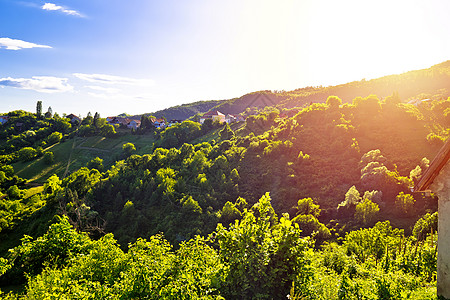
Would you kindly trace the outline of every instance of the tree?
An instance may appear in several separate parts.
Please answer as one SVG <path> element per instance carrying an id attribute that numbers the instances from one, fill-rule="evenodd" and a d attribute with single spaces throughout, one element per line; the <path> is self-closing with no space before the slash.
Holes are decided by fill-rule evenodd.
<path id="1" fill-rule="evenodd" d="M 98 171 L 102 172 L 104 167 L 103 164 L 103 159 L 99 158 L 100 157 L 96 157 L 87 163 L 87 167 L 90 169 L 97 169 Z"/>
<path id="2" fill-rule="evenodd" d="M 389 96 L 384 99 L 384 103 L 391 106 L 394 106 L 402 102 L 401 101 L 401 100 L 398 92 L 393 92 L 393 94 Z"/>
<path id="3" fill-rule="evenodd" d="M 47 141 L 49 145 L 52 145 L 57 143 L 60 142 L 63 136 L 60 132 L 53 132 L 52 134 L 48 136 Z"/>
<path id="4" fill-rule="evenodd" d="M 297 214 L 310 215 L 308 214 L 312 215 L 317 218 L 320 214 L 321 208 L 320 210 L 320 205 L 316 204 L 314 204 L 314 202 L 312 198 L 305 198 L 298 200 L 297 207 Z"/>
<path id="5" fill-rule="evenodd" d="M 415 201 L 414 197 L 410 194 L 404 194 L 404 192 L 401 192 L 396 196 L 395 205 L 399 212 L 408 216 L 411 216 L 414 212 L 414 205 Z"/>
<path id="6" fill-rule="evenodd" d="M 94 115 L 93 120 L 93 124 L 98 130 L 99 124 L 100 115 L 97 111 Z"/>
<path id="7" fill-rule="evenodd" d="M 33 159 L 37 155 L 37 151 L 34 148 L 30 147 L 24 147 L 18 151 L 18 154 L 19 160 L 24 161 L 28 161 Z"/>
<path id="8" fill-rule="evenodd" d="M 82 124 L 83 125 L 92 125 L 93 123 L 93 118 L 91 112 L 88 112 L 87 116 L 83 119 Z"/>
<path id="9" fill-rule="evenodd" d="M 215 236 L 218 242 L 220 259 L 227 267 L 224 274 L 224 279 L 220 288 L 223 296 L 227 299 L 283 299 L 288 294 L 293 282 L 296 278 L 300 281 L 307 282 L 310 275 L 307 270 L 309 263 L 305 256 L 305 251 L 307 247 L 307 242 L 301 238 L 299 227 L 291 222 L 286 214 L 280 219 L 274 214 L 269 194 L 267 192 L 254 207 L 254 212 L 244 209 L 242 220 L 230 225 L 228 229 L 224 227 L 219 223 L 216 230 Z"/>
<path id="10" fill-rule="evenodd" d="M 335 96 L 329 96 L 326 101 L 327 106 L 331 109 L 334 110 L 338 109 L 341 104 L 342 104 L 342 100 L 339 97 Z"/>
<path id="11" fill-rule="evenodd" d="M 113 125 L 109 124 L 104 124 L 100 129 L 100 134 L 101 136 L 110 137 L 114 136 L 116 133 L 115 127 Z"/>
<path id="12" fill-rule="evenodd" d="M 44 153 L 43 159 L 45 164 L 50 165 L 52 164 L 54 160 L 54 156 L 53 152 L 49 151 L 48 151 Z"/>
<path id="13" fill-rule="evenodd" d="M 7 191 L 8 197 L 11 199 L 20 199 L 22 195 L 22 194 L 19 188 L 15 185 L 9 187 Z"/>
<path id="14" fill-rule="evenodd" d="M 356 188 L 355 186 L 352 186 L 347 192 L 345 196 L 345 200 L 340 203 L 337 208 L 339 212 L 345 216 L 349 216 L 353 215 L 357 204 L 361 201 L 361 197 L 359 192 Z"/>
<path id="15" fill-rule="evenodd" d="M 42 115 L 42 101 L 37 101 L 36 110 L 36 115 L 39 119 Z"/>
<path id="16" fill-rule="evenodd" d="M 123 144 L 122 148 L 123 152 L 126 156 L 130 156 L 132 153 L 136 151 L 136 148 L 134 144 L 130 143 L 126 143 L 124 144 Z"/>
<path id="17" fill-rule="evenodd" d="M 235 136 L 234 132 L 233 131 L 230 127 L 228 123 L 227 122 L 223 129 L 219 132 L 220 138 L 223 140 L 230 140 L 234 138 Z"/>
<path id="18" fill-rule="evenodd" d="M 142 115 L 141 118 L 141 123 L 140 128 L 143 130 L 154 130 L 155 128 L 155 127 L 152 121 L 150 116 Z"/>
<path id="19" fill-rule="evenodd" d="M 377 204 L 368 199 L 365 199 L 356 205 L 355 216 L 356 220 L 365 226 L 372 224 L 372 223 L 376 218 L 379 211 L 379 208 Z"/>

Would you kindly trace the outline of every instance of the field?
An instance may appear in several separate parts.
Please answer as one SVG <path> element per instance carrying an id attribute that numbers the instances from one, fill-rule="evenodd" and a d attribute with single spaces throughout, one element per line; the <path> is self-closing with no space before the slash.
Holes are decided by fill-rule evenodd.
<path id="1" fill-rule="evenodd" d="M 56 144 L 44 150 L 51 151 L 54 155 L 54 163 L 48 166 L 44 161 L 42 157 L 30 162 L 19 162 L 12 164 L 17 175 L 28 180 L 28 184 L 43 184 L 51 175 L 55 174 L 62 179 L 72 172 L 84 166 L 95 157 L 99 157 L 103 159 L 105 168 L 107 168 L 117 160 L 121 158 L 122 150 L 122 145 L 126 143 L 132 143 L 135 145 L 137 154 L 150 153 L 156 138 L 152 135 L 136 135 L 126 134 L 120 137 L 108 138 L 95 136 L 93 137 L 78 137 Z"/>

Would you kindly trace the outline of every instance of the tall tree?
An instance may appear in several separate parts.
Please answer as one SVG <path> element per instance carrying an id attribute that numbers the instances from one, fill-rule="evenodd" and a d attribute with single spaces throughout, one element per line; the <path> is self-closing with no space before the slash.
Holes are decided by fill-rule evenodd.
<path id="1" fill-rule="evenodd" d="M 94 114 L 93 123 L 96 128 L 98 128 L 98 121 L 100 118 L 100 114 L 97 112 Z"/>
<path id="2" fill-rule="evenodd" d="M 42 114 L 42 101 L 37 101 L 36 110 L 36 114 L 38 118 L 40 118 Z"/>

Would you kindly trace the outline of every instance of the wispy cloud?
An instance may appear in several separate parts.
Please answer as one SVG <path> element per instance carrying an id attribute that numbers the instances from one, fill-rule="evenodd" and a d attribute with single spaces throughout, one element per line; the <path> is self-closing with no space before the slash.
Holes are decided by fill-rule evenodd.
<path id="1" fill-rule="evenodd" d="M 41 45 L 16 39 L 6 38 L 0 38 L 0 49 L 4 48 L 8 50 L 17 50 L 33 48 L 52 48 L 52 47 L 45 45 Z"/>
<path id="2" fill-rule="evenodd" d="M 83 17 L 83 15 L 77 11 L 76 10 L 68 9 L 62 6 L 57 5 L 53 3 L 46 3 L 41 7 L 43 10 L 52 11 L 59 11 L 68 15 L 70 15 L 79 17 Z"/>
<path id="3" fill-rule="evenodd" d="M 13 78 L 9 77 L 5 78 L 0 78 L 0 86 L 12 87 L 20 89 L 33 90 L 39 92 L 48 93 L 67 92 L 73 90 L 73 86 L 67 83 L 68 78 L 64 78 L 45 76 L 34 76 L 31 78 Z"/>
<path id="4" fill-rule="evenodd" d="M 110 75 L 102 74 L 91 74 L 77 73 L 72 74 L 79 79 L 94 83 L 112 84 L 121 85 L 128 85 L 149 86 L 154 85 L 154 81 L 149 79 L 138 79 L 119 76 Z"/>

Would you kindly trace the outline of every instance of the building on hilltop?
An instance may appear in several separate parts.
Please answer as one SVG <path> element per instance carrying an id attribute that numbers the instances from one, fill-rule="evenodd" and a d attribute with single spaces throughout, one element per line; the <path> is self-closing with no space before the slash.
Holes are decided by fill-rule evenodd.
<path id="1" fill-rule="evenodd" d="M 225 122 L 228 123 L 228 124 L 237 122 L 237 118 L 234 115 L 228 114 L 225 117 Z"/>
<path id="2" fill-rule="evenodd" d="M 155 127 L 156 128 L 158 128 L 162 129 L 166 127 L 166 123 L 164 119 L 162 118 L 150 118 L 151 121 Z"/>
<path id="3" fill-rule="evenodd" d="M 8 116 L 2 115 L 4 116 L 0 116 L 0 122 L 2 125 L 6 123 L 7 121 L 8 123 L 9 117 L 10 116 Z"/>
<path id="4" fill-rule="evenodd" d="M 225 114 L 221 113 L 220 111 L 214 110 L 215 111 L 210 111 L 206 113 L 202 116 L 200 118 L 200 123 L 203 124 L 206 119 L 211 119 L 214 121 L 218 121 L 222 123 L 226 121 L 225 118 Z"/>
<path id="5" fill-rule="evenodd" d="M 66 115 L 66 118 L 70 119 L 70 123 L 72 123 L 73 124 L 79 122 L 77 123 L 81 123 L 81 118 L 73 114 L 68 114 L 70 115 Z"/>

